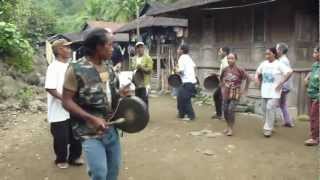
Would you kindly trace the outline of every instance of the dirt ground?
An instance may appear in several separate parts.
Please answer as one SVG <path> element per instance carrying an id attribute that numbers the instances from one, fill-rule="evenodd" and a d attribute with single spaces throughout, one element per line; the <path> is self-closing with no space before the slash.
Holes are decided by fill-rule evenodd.
<path id="1" fill-rule="evenodd" d="M 123 162 L 119 180 L 316 180 L 319 176 L 319 153 L 316 147 L 303 147 L 303 142 L 308 136 L 308 122 L 296 122 L 296 128 L 286 128 L 278 127 L 273 137 L 269 139 L 264 138 L 261 132 L 262 122 L 259 116 L 244 114 L 238 114 L 235 132 L 235 136 L 231 137 L 220 136 L 216 133 L 217 137 L 195 136 L 189 133 L 194 131 L 209 130 L 216 132 L 221 132 L 226 124 L 222 121 L 210 119 L 212 108 L 207 106 L 195 106 L 197 117 L 196 122 L 182 122 L 176 118 L 176 101 L 168 97 L 151 98 L 151 122 L 145 130 L 138 134 L 126 134 L 121 140 L 122 144 Z M 46 114 L 22 114 L 11 114 L 6 117 L 12 119 L 0 131 L 0 180 L 88 180 L 85 167 L 78 168 L 74 167 L 64 170 L 57 169 L 53 164 L 52 142 L 47 123 L 44 121 Z"/>

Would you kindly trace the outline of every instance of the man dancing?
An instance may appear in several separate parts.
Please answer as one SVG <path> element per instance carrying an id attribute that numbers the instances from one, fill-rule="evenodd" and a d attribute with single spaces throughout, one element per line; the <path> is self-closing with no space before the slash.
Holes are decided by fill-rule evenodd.
<path id="1" fill-rule="evenodd" d="M 175 72 L 181 75 L 182 83 L 183 83 L 180 88 L 179 86 L 178 93 L 177 102 L 178 114 L 178 118 L 180 118 L 186 121 L 194 120 L 195 118 L 195 114 L 192 105 L 191 98 L 196 94 L 196 90 L 195 85 L 197 81 L 196 79 L 195 72 L 195 68 L 196 66 L 191 57 L 188 53 L 189 53 L 189 49 L 188 45 L 184 44 L 185 45 L 182 45 L 178 48 L 177 53 L 179 57 L 178 63 L 178 67 Z"/>

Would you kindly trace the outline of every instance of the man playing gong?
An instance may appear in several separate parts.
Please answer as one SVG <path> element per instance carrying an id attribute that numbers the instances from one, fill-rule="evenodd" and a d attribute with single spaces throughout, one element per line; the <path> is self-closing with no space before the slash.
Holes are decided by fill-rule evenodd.
<path id="1" fill-rule="evenodd" d="M 128 95 L 128 89 L 119 90 L 117 80 L 110 61 L 106 61 L 106 59 L 111 59 L 112 51 L 112 34 L 104 29 L 94 29 L 86 35 L 83 45 L 85 56 L 76 62 L 70 64 L 66 73 L 64 85 L 63 98 L 63 104 L 65 108 L 75 116 L 72 120 L 72 127 L 74 135 L 81 140 L 82 145 L 87 162 L 88 168 L 88 173 L 92 180 L 117 180 L 119 172 L 120 160 L 120 148 L 119 137 L 115 127 L 108 125 L 107 119 L 112 115 L 115 108 L 111 105 L 118 100 L 119 95 L 123 96 Z"/>

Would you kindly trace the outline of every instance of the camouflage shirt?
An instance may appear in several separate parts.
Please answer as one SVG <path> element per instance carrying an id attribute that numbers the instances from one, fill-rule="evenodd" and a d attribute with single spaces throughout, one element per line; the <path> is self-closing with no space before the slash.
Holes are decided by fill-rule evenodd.
<path id="1" fill-rule="evenodd" d="M 74 91 L 75 93 L 74 101 L 83 109 L 87 112 L 95 116 L 107 119 L 112 113 L 115 106 L 116 106 L 118 99 L 118 90 L 119 84 L 118 79 L 112 68 L 112 65 L 104 62 L 99 66 L 94 65 L 84 57 L 76 62 L 70 63 L 69 69 L 68 69 L 66 74 L 64 88 Z M 97 137 L 97 129 L 93 125 L 86 121 L 76 116 L 71 116 L 71 121 L 72 127 L 74 134 L 77 138 L 86 139 L 90 138 Z"/>

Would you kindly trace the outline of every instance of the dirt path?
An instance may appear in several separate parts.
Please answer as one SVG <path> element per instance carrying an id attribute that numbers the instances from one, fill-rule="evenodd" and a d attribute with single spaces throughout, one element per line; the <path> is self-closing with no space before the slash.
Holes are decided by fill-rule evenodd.
<path id="1" fill-rule="evenodd" d="M 151 98 L 151 105 L 152 119 L 147 129 L 141 133 L 133 135 L 126 135 L 121 139 L 123 146 L 123 163 L 120 180 L 256 180 L 316 180 L 319 173 L 317 148 L 303 146 L 303 142 L 308 135 L 308 122 L 297 122 L 297 126 L 292 129 L 278 127 L 275 136 L 266 140 L 261 133 L 262 124 L 258 117 L 241 114 L 238 118 L 234 137 L 219 136 L 215 138 L 209 138 L 205 136 L 191 136 L 190 132 L 206 129 L 215 132 L 220 132 L 225 126 L 224 122 L 210 119 L 211 114 L 211 108 L 206 106 L 196 107 L 197 121 L 189 123 L 179 121 L 175 117 L 175 101 L 167 97 Z M 0 180 L 88 180 L 85 167 L 60 170 L 53 165 L 52 142 L 47 123 L 44 122 L 45 114 L 21 114 L 7 117 L 12 119 L 5 129 L 0 131 Z M 210 156 L 204 154 L 209 152 Z"/>

